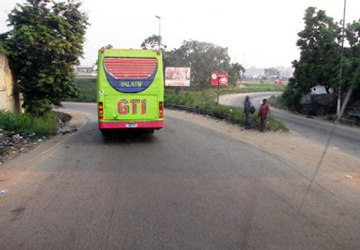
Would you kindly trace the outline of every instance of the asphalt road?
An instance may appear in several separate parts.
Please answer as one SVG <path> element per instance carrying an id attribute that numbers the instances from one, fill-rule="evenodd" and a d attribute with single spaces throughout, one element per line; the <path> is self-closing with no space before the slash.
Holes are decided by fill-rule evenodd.
<path id="1" fill-rule="evenodd" d="M 360 198 L 358 189 L 343 184 L 320 173 L 303 206 L 299 209 L 309 184 L 309 178 L 313 171 L 307 167 L 273 156 L 223 134 L 165 114 L 165 128 L 152 135 L 118 135 L 108 139 L 103 138 L 97 128 L 95 105 L 87 104 L 66 104 L 67 109 L 83 113 L 88 119 L 79 131 L 66 137 L 58 136 L 46 142 L 48 149 L 42 152 L 34 151 L 0 166 L 0 188 L 6 188 L 9 193 L 0 196 L 0 246 L 1 250 L 26 249 L 222 249 L 360 249 Z"/>
<path id="2" fill-rule="evenodd" d="M 331 135 L 330 147 L 340 150 L 357 157 L 360 157 L 360 127 L 351 127 L 337 124 L 334 129 L 335 123 L 325 121 L 315 117 L 311 118 L 308 118 L 304 116 L 275 108 L 271 108 L 271 114 L 284 122 L 289 129 L 305 137 L 321 143 L 325 145 L 329 139 L 330 135 Z M 268 93 L 255 93 L 234 95 L 230 100 L 230 104 L 234 106 L 238 106 L 242 107 L 245 96 L 247 95 L 251 95 L 251 101 L 258 110 L 263 98 L 267 99 L 274 95 L 278 95 L 282 92 L 270 92 Z"/>

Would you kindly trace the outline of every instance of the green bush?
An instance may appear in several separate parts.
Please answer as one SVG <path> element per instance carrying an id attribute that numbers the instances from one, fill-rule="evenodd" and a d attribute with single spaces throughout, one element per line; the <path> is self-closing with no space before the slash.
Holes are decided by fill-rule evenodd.
<path id="1" fill-rule="evenodd" d="M 81 102 L 96 102 L 96 78 L 76 78 L 75 80 L 75 84 L 80 90 L 79 97 L 67 98 L 66 101 Z"/>
<path id="2" fill-rule="evenodd" d="M 268 103 L 272 106 L 279 109 L 288 110 L 288 108 L 284 99 L 283 96 L 272 96 L 268 99 Z"/>
<path id="3" fill-rule="evenodd" d="M 16 133 L 34 133 L 38 136 L 47 136 L 56 133 L 58 126 L 58 118 L 52 113 L 47 113 L 41 117 L 37 117 L 27 114 L 21 115 L 9 112 L 0 111 L 0 128 L 5 131 L 8 131 Z"/>

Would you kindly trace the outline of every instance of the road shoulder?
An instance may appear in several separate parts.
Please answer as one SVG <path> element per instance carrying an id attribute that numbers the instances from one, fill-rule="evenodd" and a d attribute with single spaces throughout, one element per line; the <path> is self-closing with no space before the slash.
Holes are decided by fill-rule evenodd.
<path id="1" fill-rule="evenodd" d="M 0 165 L 0 179 L 4 181 L 11 179 L 11 174 L 28 169 L 32 165 L 42 159 L 46 153 L 61 145 L 65 141 L 77 132 L 66 132 L 64 133 L 57 134 L 48 139 L 44 140 L 40 142 L 35 142 L 35 146 L 25 152 L 18 152 L 16 155 L 15 153 L 13 158 L 7 160 L 7 161 Z M 66 126 L 70 131 L 74 131 L 79 129 L 85 124 L 87 120 L 86 116 L 78 112 L 70 112 L 63 110 L 59 110 L 57 111 L 65 112 L 71 116 L 71 120 L 69 122 Z"/>
<path id="2" fill-rule="evenodd" d="M 178 119 L 182 119 L 200 126 L 202 126 L 243 142 L 275 156 L 291 161 L 295 162 L 309 169 L 315 169 L 318 164 L 326 146 L 317 142 L 303 137 L 293 132 L 274 132 L 260 133 L 254 130 L 244 130 L 238 126 L 232 125 L 228 123 L 203 116 L 182 111 L 170 110 L 166 109 L 165 116 L 169 116 Z M 360 159 L 330 146 L 325 155 L 324 161 L 321 166 L 321 171 L 336 179 L 353 186 L 360 187 L 360 175 L 358 169 Z"/>

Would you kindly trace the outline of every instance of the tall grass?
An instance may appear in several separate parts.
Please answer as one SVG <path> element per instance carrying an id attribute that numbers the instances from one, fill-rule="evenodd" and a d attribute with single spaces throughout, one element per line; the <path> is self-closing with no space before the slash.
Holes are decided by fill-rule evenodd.
<path id="1" fill-rule="evenodd" d="M 24 133 L 34 133 L 38 136 L 47 136 L 56 133 L 58 126 L 58 118 L 53 113 L 49 113 L 41 117 L 36 117 L 26 114 L 21 115 L 9 112 L 0 111 L 0 128 L 5 131 L 8 131 L 21 134 Z"/>

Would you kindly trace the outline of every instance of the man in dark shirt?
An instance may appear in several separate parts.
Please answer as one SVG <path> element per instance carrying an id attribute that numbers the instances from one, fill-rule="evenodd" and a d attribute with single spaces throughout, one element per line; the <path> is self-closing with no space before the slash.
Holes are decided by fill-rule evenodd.
<path id="1" fill-rule="evenodd" d="M 258 116 L 260 120 L 260 130 L 261 132 L 265 132 L 266 128 L 267 118 L 268 113 L 269 115 L 270 109 L 270 108 L 268 104 L 267 103 L 267 99 L 263 99 L 263 102 L 259 109 Z"/>
<path id="2" fill-rule="evenodd" d="M 246 96 L 243 105 L 246 121 L 245 125 L 245 129 L 250 129 L 251 127 L 251 111 L 250 113 L 251 106 L 252 106 L 250 101 L 249 100 L 249 96 Z"/>

